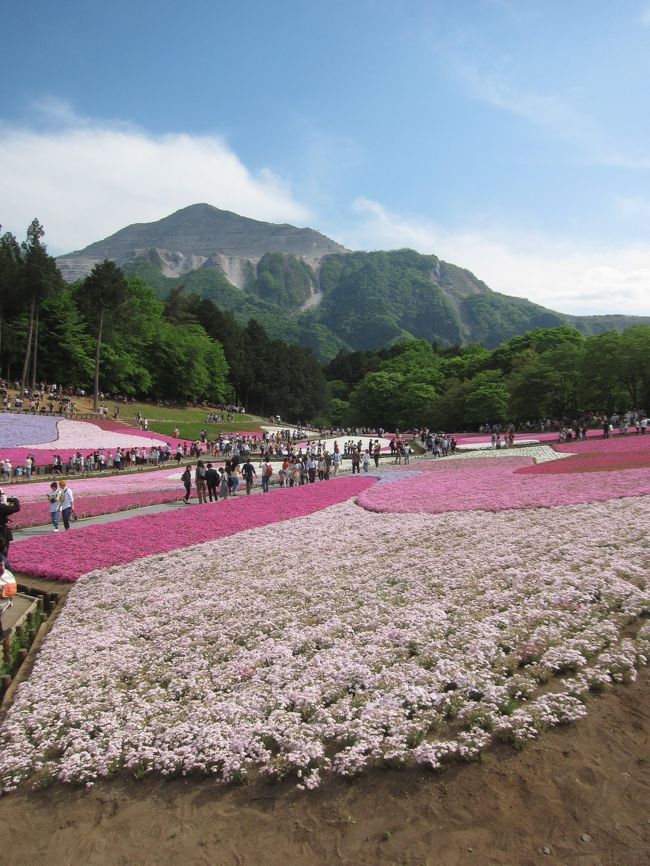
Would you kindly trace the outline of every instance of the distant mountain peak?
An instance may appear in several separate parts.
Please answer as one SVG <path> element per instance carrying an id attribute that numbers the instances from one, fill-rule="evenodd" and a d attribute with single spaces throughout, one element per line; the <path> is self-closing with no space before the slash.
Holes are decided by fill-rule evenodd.
<path id="1" fill-rule="evenodd" d="M 311 228 L 300 228 L 287 224 L 276 224 L 252 219 L 202 202 L 181 209 L 157 221 L 129 225 L 105 239 L 91 244 L 82 250 L 61 256 L 56 260 L 66 279 L 78 279 L 88 274 L 95 263 L 107 258 L 122 266 L 139 258 L 150 250 L 166 251 L 169 256 L 182 256 L 188 259 L 220 257 L 246 259 L 254 264 L 267 253 L 279 252 L 293 255 L 316 266 L 325 255 L 347 252 L 346 248 Z"/>

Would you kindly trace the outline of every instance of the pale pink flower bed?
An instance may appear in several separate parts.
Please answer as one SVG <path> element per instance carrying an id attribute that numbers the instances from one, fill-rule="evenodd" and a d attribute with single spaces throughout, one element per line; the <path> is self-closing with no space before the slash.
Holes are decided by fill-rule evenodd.
<path id="1" fill-rule="evenodd" d="M 75 581 L 81 575 L 95 569 L 126 563 L 154 554 L 159 554 L 234 534 L 250 528 L 292 519 L 324 508 L 357 495 L 377 480 L 370 476 L 354 476 L 293 488 L 279 489 L 271 493 L 248 496 L 242 493 L 225 501 L 192 506 L 182 511 L 141 516 L 122 521 L 76 529 L 72 532 L 47 535 L 13 542 L 11 549 L 11 563 L 16 572 L 58 581 Z"/>
<path id="2" fill-rule="evenodd" d="M 552 509 L 407 515 L 367 513 L 348 501 L 307 516 L 255 528 L 215 541 L 88 574 L 72 590 L 0 730 L 0 780 L 5 791 L 24 781 L 92 783 L 121 773 L 175 775 L 205 773 L 225 782 L 257 774 L 292 777 L 301 787 L 314 788 L 328 775 L 352 775 L 370 766 L 438 766 L 452 759 L 474 759 L 494 740 L 523 744 L 551 725 L 568 723 L 586 715 L 590 692 L 633 679 L 650 654 L 650 626 L 644 625 L 633 638 L 629 625 L 650 612 L 647 542 L 639 527 L 650 525 L 649 496 Z M 214 515 L 233 515 L 246 501 L 188 511 L 196 530 Z M 290 502 L 300 514 L 300 496 L 313 493 L 310 488 L 265 496 L 269 507 Z M 349 495 L 364 478 L 315 488 Z M 61 556 L 78 531 L 56 550 Z"/>
<path id="3" fill-rule="evenodd" d="M 617 471 L 546 475 L 517 473 L 522 467 L 532 465 L 529 458 L 518 458 L 513 456 L 471 461 L 442 460 L 417 463 L 420 474 L 390 483 L 390 474 L 380 483 L 359 495 L 358 503 L 370 511 L 405 513 L 438 513 L 473 510 L 500 511 L 505 509 L 540 508 L 604 501 L 623 497 L 650 495 L 650 468 L 640 468 Z"/>
<path id="4" fill-rule="evenodd" d="M 132 493 L 143 491 L 182 489 L 180 478 L 183 469 L 174 465 L 174 468 L 106 475 L 96 474 L 92 477 L 70 475 L 65 477 L 68 481 L 76 496 L 96 495 L 101 496 Z M 11 488 L 5 484 L 3 489 L 18 497 L 22 504 L 34 501 L 45 501 L 50 488 L 51 481 L 12 484 Z"/>
<path id="5" fill-rule="evenodd" d="M 559 431 L 553 431 L 551 432 L 521 432 L 515 434 L 514 443 L 516 445 L 518 441 L 553 443 L 559 443 Z M 457 434 L 455 437 L 458 445 L 466 446 L 491 444 L 491 434 Z M 603 433 L 602 428 L 587 431 L 587 438 L 603 439 Z M 503 432 L 500 437 L 503 443 Z M 618 436 L 617 431 L 613 436 Z"/>
<path id="6" fill-rule="evenodd" d="M 137 508 L 179 501 L 184 494 L 184 489 L 177 483 L 174 489 L 164 490 L 151 489 L 127 494 L 117 494 L 98 496 L 87 496 L 75 499 L 75 512 L 78 518 L 86 518 L 115 513 Z M 21 511 L 12 516 L 10 525 L 12 529 L 19 529 L 44 525 L 50 522 L 49 501 L 21 503 Z"/>

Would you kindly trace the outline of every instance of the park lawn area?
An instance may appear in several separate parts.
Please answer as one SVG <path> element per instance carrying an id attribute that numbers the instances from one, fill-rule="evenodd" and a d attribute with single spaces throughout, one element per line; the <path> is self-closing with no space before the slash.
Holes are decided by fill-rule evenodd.
<path id="1" fill-rule="evenodd" d="M 146 403 L 130 403 L 126 405 L 122 404 L 120 410 L 120 417 L 136 427 L 136 417 L 139 410 L 149 421 L 148 429 L 157 433 L 171 436 L 177 426 L 180 433 L 180 438 L 192 440 L 200 439 L 201 430 L 207 430 L 211 438 L 221 431 L 227 432 L 234 431 L 260 431 L 260 420 L 253 416 L 244 414 L 235 416 L 235 420 L 230 423 L 208 425 L 206 419 L 209 413 L 219 411 L 210 407 L 192 408 L 158 406 Z"/>
<path id="2" fill-rule="evenodd" d="M 131 426 L 137 426 L 136 418 L 138 411 L 149 420 L 148 431 L 172 437 L 174 429 L 178 427 L 181 439 L 195 440 L 200 438 L 200 432 L 205 429 L 213 439 L 220 431 L 227 432 L 259 431 L 263 420 L 248 414 L 236 415 L 233 423 L 215 424 L 207 424 L 206 418 L 209 413 L 219 411 L 213 407 L 188 408 L 177 406 L 158 406 L 152 403 L 137 402 L 125 404 L 120 402 L 119 419 Z M 76 399 L 81 411 L 92 411 L 92 397 Z M 106 400 L 105 404 L 109 410 L 109 418 L 113 418 L 114 401 Z"/>

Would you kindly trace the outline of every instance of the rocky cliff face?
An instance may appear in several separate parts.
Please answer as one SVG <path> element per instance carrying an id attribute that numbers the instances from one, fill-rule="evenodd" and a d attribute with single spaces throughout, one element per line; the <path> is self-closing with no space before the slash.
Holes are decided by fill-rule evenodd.
<path id="1" fill-rule="evenodd" d="M 489 348 L 534 328 L 572 326 L 586 334 L 625 329 L 633 324 L 649 324 L 650 318 L 614 316 L 584 317 L 566 316 L 527 301 L 495 292 L 468 270 L 412 250 L 352 252 L 314 230 L 252 220 L 202 203 L 185 208 L 156 222 L 129 226 L 81 251 L 59 257 L 56 261 L 68 282 L 85 277 L 99 260 L 112 259 L 129 274 L 140 274 L 162 297 L 179 284 L 233 312 L 244 324 L 251 317 L 258 319 L 272 336 L 310 346 L 323 361 L 331 358 L 341 349 L 375 349 L 408 337 L 450 344 L 481 342 Z"/>
<path id="2" fill-rule="evenodd" d="M 120 266 L 141 261 L 152 260 L 152 254 L 159 258 L 161 271 L 166 277 L 177 277 L 199 268 L 210 267 L 220 270 L 233 285 L 243 288 L 254 273 L 257 264 L 266 253 L 288 253 L 314 267 L 318 266 L 324 255 L 346 252 L 344 247 L 312 229 L 267 223 L 251 219 L 204 204 L 195 204 L 155 222 L 130 225 L 103 240 L 90 245 L 83 250 L 58 257 L 57 263 L 66 281 L 72 281 L 86 276 L 97 262 L 110 258 Z"/>

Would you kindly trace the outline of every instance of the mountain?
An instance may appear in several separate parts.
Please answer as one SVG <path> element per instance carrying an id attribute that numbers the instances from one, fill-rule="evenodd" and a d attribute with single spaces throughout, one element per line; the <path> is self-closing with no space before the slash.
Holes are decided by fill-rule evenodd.
<path id="1" fill-rule="evenodd" d="M 408 250 L 353 252 L 312 229 L 260 222 L 204 204 L 194 204 L 156 222 L 131 225 L 82 250 L 59 257 L 56 262 L 68 282 L 85 277 L 96 263 L 106 258 L 113 260 L 130 275 L 140 275 L 163 297 L 179 285 L 210 299 L 245 322 L 254 316 L 272 336 L 310 346 L 323 361 L 331 358 L 341 349 L 374 349 L 408 337 L 449 344 L 481 342 L 491 349 L 506 339 L 538 327 L 572 326 L 588 335 L 650 322 L 650 317 L 612 316 L 567 316 L 523 299 L 496 293 L 469 271 L 431 256 Z"/>
<path id="2" fill-rule="evenodd" d="M 178 211 L 156 222 L 133 224 L 100 241 L 92 244 L 81 251 L 67 254 L 58 258 L 57 263 L 66 280 L 71 281 L 87 275 L 94 264 L 107 258 L 116 262 L 119 266 L 153 257 L 164 276 L 175 277 L 200 268 L 221 270 L 233 285 L 244 288 L 254 270 L 254 266 L 266 253 L 285 253 L 303 260 L 316 267 L 324 255 L 346 251 L 344 247 L 312 229 L 257 221 L 205 204 L 196 204 Z"/>

